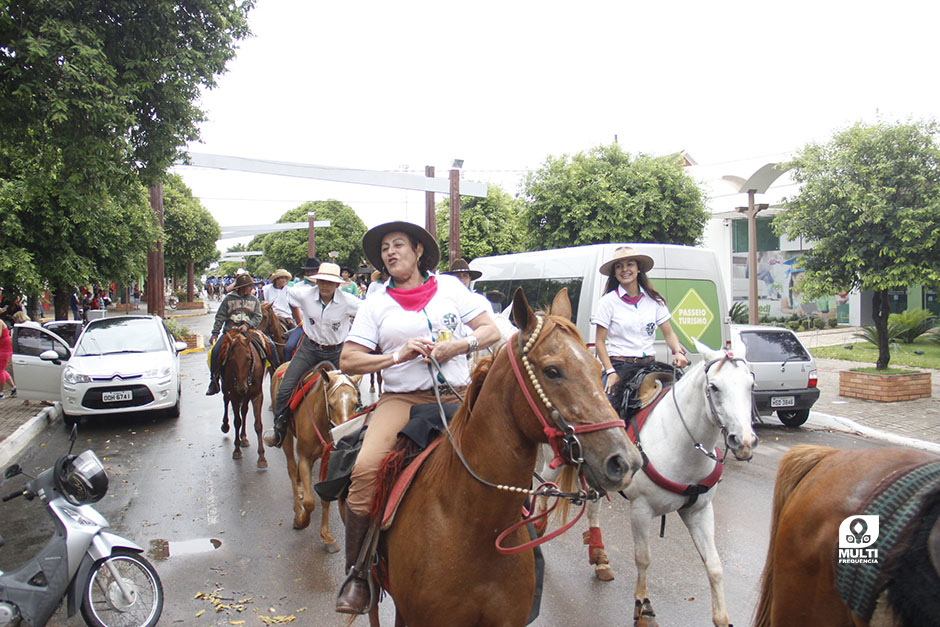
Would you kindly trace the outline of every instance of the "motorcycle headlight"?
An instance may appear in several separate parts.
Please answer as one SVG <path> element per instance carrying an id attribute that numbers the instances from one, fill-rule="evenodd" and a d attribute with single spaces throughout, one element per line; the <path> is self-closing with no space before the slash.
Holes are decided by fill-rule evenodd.
<path id="1" fill-rule="evenodd" d="M 67 365 L 63 373 L 63 379 L 66 383 L 70 384 L 87 383 L 92 381 L 91 376 L 79 373 L 76 368 L 70 365 Z"/>

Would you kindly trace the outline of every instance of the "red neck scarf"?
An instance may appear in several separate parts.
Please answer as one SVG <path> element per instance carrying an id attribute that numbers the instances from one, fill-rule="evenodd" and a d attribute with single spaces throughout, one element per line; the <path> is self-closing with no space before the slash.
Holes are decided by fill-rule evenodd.
<path id="1" fill-rule="evenodd" d="M 631 296 L 624 290 L 620 295 L 621 300 L 630 305 L 636 305 L 643 297 L 644 293 L 641 289 L 636 296 Z"/>
<path id="2" fill-rule="evenodd" d="M 432 274 L 429 279 L 421 285 L 410 289 L 393 288 L 389 287 L 386 291 L 401 307 L 407 311 L 419 311 L 424 308 L 436 293 L 437 289 L 437 280 Z"/>

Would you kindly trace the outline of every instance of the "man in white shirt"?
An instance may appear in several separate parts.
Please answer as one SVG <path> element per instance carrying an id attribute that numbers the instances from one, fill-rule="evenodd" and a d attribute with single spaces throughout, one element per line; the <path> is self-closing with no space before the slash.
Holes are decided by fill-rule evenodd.
<path id="1" fill-rule="evenodd" d="M 289 298 L 294 318 L 303 329 L 303 335 L 284 374 L 274 402 L 274 431 L 265 434 L 265 445 L 280 448 L 290 417 L 289 400 L 293 390 L 306 373 L 325 360 L 331 362 L 334 368 L 338 367 L 340 354 L 351 325 L 351 320 L 356 314 L 362 302 L 359 298 L 336 288 L 343 283 L 339 265 L 324 261 L 315 275 L 305 277 L 305 283 L 293 286 L 289 291 Z"/>
<path id="2" fill-rule="evenodd" d="M 270 283 L 264 286 L 263 291 L 263 302 L 271 302 L 273 311 L 284 326 L 287 332 L 296 326 L 293 317 L 290 305 L 287 284 L 292 275 L 285 269 L 277 269 L 269 278 Z"/>
<path id="3" fill-rule="evenodd" d="M 489 299 L 471 289 L 469 285 L 483 274 L 479 271 L 470 269 L 468 264 L 462 257 L 452 261 L 449 271 L 441 274 L 447 274 L 455 276 L 461 281 L 480 303 L 486 312 L 493 316 L 494 312 L 492 304 Z"/>

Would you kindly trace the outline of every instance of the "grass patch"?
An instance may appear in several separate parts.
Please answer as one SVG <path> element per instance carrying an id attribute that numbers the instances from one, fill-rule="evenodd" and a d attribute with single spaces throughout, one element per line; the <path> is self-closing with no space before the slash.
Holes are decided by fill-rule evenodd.
<path id="1" fill-rule="evenodd" d="M 921 337 L 912 344 L 892 344 L 889 368 L 893 366 L 904 366 L 914 368 L 923 368 L 940 370 L 940 345 L 933 343 Z M 811 349 L 813 356 L 818 358 L 837 359 L 875 364 L 878 357 L 877 347 L 866 341 L 860 341 L 850 345 L 853 349 L 846 349 L 842 345 L 819 347 Z M 924 352 L 918 356 L 914 351 Z"/>
<path id="2" fill-rule="evenodd" d="M 853 368 L 850 371 L 855 372 L 877 374 L 884 374 L 888 375 L 893 374 L 916 374 L 920 371 L 903 368 L 898 368 L 889 366 L 889 367 L 883 370 L 879 370 L 875 367 Z"/>

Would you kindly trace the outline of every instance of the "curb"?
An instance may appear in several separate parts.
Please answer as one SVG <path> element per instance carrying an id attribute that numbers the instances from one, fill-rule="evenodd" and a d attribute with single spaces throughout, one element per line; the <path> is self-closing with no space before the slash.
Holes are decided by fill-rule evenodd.
<path id="1" fill-rule="evenodd" d="M 30 444 L 32 439 L 53 422 L 62 417 L 62 408 L 61 403 L 57 402 L 52 406 L 48 406 L 21 425 L 7 438 L 0 442 L 0 467 L 4 467 L 23 452 Z"/>
<path id="2" fill-rule="evenodd" d="M 168 318 L 178 318 L 195 317 L 205 315 L 208 313 L 208 309 L 203 309 L 201 310 L 196 310 L 190 313 L 182 313 L 169 315 L 169 314 L 164 317 Z"/>
<path id="3" fill-rule="evenodd" d="M 910 447 L 940 454 L 940 444 L 912 437 L 885 431 L 859 423 L 849 418 L 812 410 L 811 415 L 811 421 L 814 417 L 819 419 L 815 426 L 845 430 L 884 441 L 892 444 Z"/>

